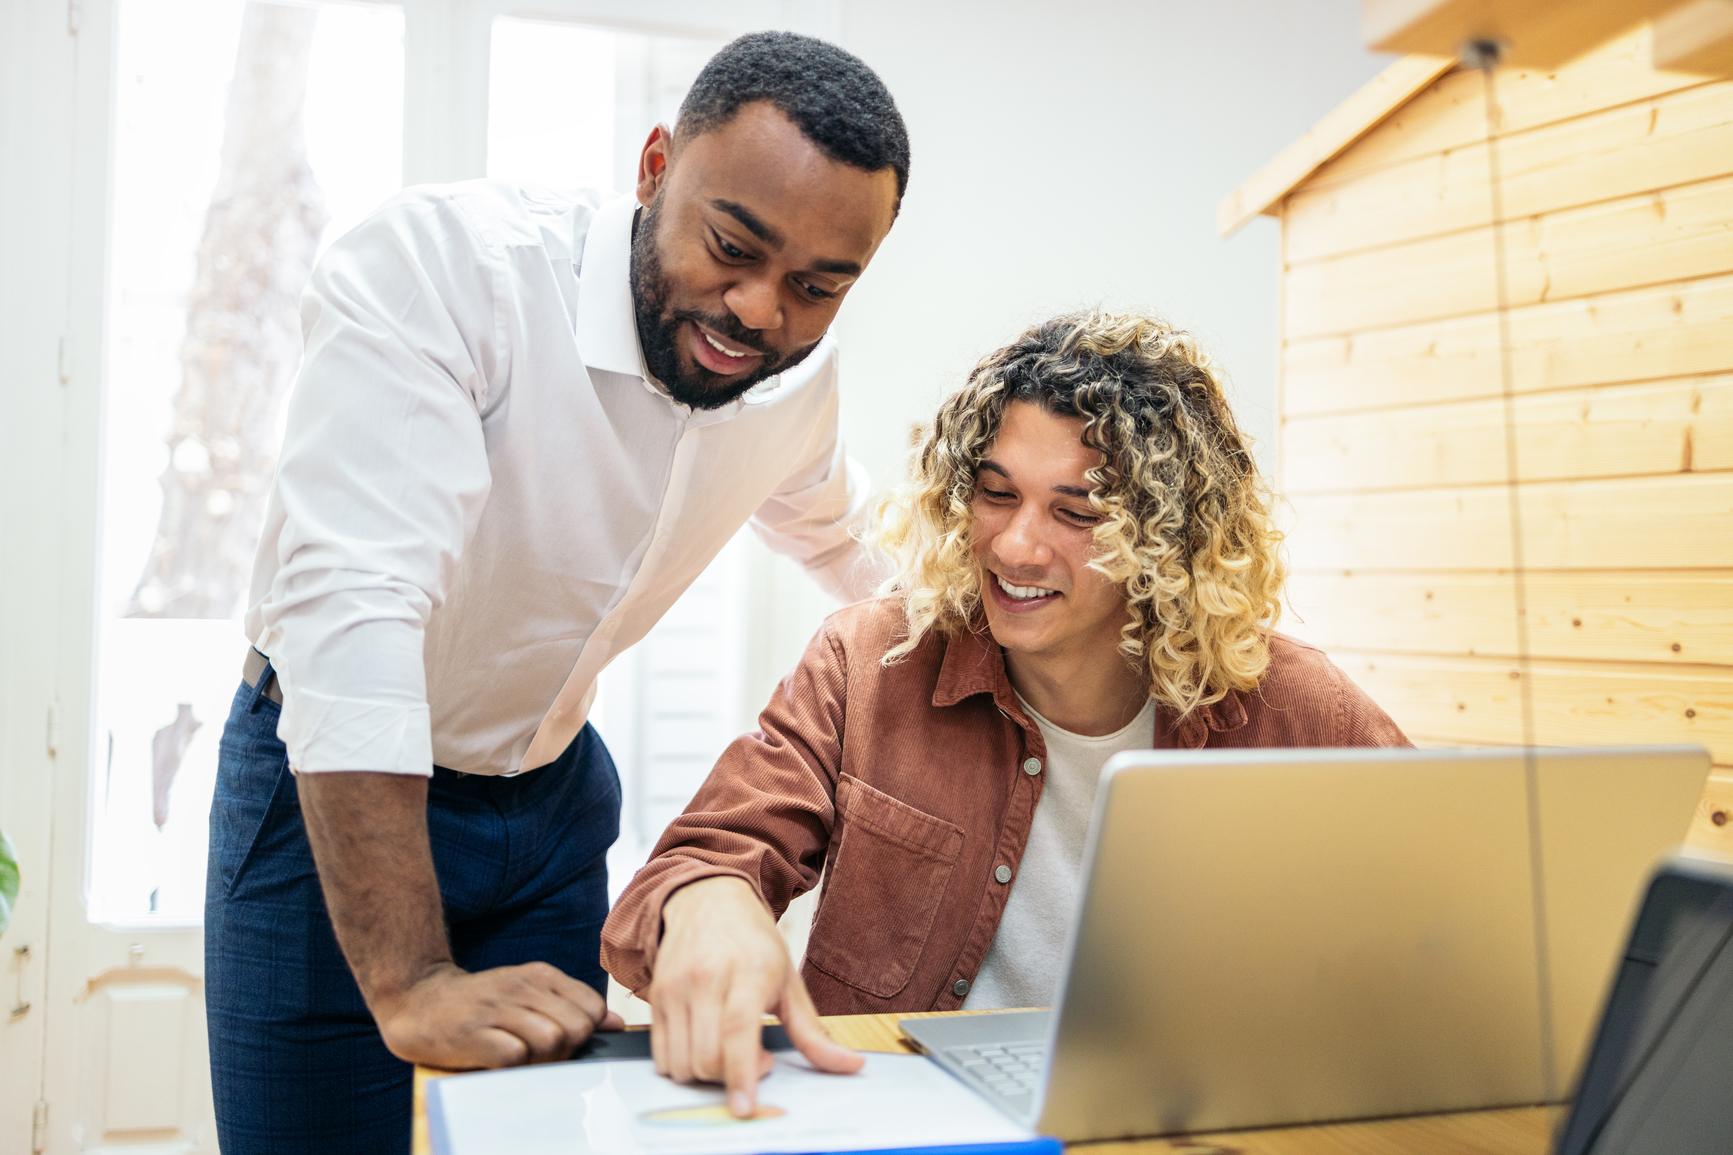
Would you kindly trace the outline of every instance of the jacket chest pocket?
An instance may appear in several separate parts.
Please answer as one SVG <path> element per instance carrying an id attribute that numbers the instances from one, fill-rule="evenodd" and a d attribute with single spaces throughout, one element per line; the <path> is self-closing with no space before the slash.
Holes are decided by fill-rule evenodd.
<path id="1" fill-rule="evenodd" d="M 893 997 L 907 984 L 922 953 L 938 909 L 963 847 L 964 833 L 960 827 L 927 814 L 846 774 L 839 783 L 836 797 L 842 836 L 806 951 L 806 962 L 837 980 L 879 998 Z"/>

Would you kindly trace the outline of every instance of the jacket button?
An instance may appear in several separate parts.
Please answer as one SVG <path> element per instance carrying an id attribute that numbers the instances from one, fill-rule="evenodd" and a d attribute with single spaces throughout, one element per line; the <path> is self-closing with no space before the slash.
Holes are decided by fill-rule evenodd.
<path id="1" fill-rule="evenodd" d="M 1026 774 L 1033 776 L 1039 774 L 1042 769 L 1042 762 L 1039 758 L 1030 757 L 1022 763 L 1022 768 Z"/>
<path id="2" fill-rule="evenodd" d="M 999 865 L 994 872 L 994 876 L 997 881 L 1002 884 L 1010 881 L 1012 877 L 1012 872 L 1010 867 L 1006 865 Z"/>
<path id="3" fill-rule="evenodd" d="M 953 986 L 952 990 L 955 996 L 960 997 L 967 995 L 971 985 L 967 979 L 959 979 Z"/>

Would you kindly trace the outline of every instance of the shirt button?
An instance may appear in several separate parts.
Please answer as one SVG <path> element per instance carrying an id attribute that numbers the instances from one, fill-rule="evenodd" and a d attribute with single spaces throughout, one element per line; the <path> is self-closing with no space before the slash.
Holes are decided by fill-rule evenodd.
<path id="1" fill-rule="evenodd" d="M 965 979 L 959 979 L 953 986 L 953 992 L 958 998 L 967 995 L 971 985 L 969 981 Z"/>
<path id="2" fill-rule="evenodd" d="M 1001 865 L 996 868 L 994 875 L 995 879 L 1001 884 L 1010 882 L 1012 876 L 1012 872 L 1010 867 L 1006 865 Z"/>
<path id="3" fill-rule="evenodd" d="M 1042 769 L 1042 763 L 1040 759 L 1032 757 L 1024 761 L 1022 768 L 1026 774 L 1033 776 L 1039 774 Z"/>

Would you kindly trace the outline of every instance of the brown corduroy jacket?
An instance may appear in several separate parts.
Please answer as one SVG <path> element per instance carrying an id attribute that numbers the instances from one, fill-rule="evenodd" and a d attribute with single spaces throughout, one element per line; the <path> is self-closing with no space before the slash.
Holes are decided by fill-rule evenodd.
<path id="1" fill-rule="evenodd" d="M 649 984 L 665 900 L 677 888 L 709 876 L 736 875 L 755 888 L 777 918 L 792 900 L 826 878 L 801 972 L 820 1014 L 953 1010 L 963 1003 L 957 980 L 973 980 L 997 931 L 1012 886 L 994 881 L 997 865 L 1019 866 L 1044 781 L 1046 746 L 1009 684 L 1001 650 L 985 631 L 946 638 L 931 633 L 901 662 L 886 668 L 879 659 L 903 635 L 903 612 L 895 601 L 858 603 L 831 616 L 760 716 L 760 729 L 733 742 L 681 817 L 672 822 L 609 916 L 602 935 L 602 964 L 627 987 L 642 993 Z M 1269 667 L 1257 692 L 1236 692 L 1184 719 L 1159 716 L 1152 745 L 1171 747 L 1404 746 L 1409 742 L 1394 722 L 1318 649 L 1275 633 Z"/>

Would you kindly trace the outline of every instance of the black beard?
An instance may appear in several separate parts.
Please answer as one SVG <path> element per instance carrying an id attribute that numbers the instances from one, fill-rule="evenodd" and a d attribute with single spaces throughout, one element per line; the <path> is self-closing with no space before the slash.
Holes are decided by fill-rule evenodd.
<path id="1" fill-rule="evenodd" d="M 646 368 L 674 400 L 697 410 L 717 409 L 729 404 L 761 381 L 798 365 L 816 349 L 817 343 L 778 359 L 755 330 L 748 329 L 733 314 L 711 315 L 689 310 L 669 310 L 671 286 L 663 273 L 655 243 L 661 195 L 642 211 L 635 225 L 631 248 L 630 279 L 637 332 Z M 723 377 L 696 362 L 690 371 L 682 367 L 677 348 L 679 329 L 686 320 L 703 326 L 735 345 L 763 354 L 758 369 L 737 380 Z"/>

